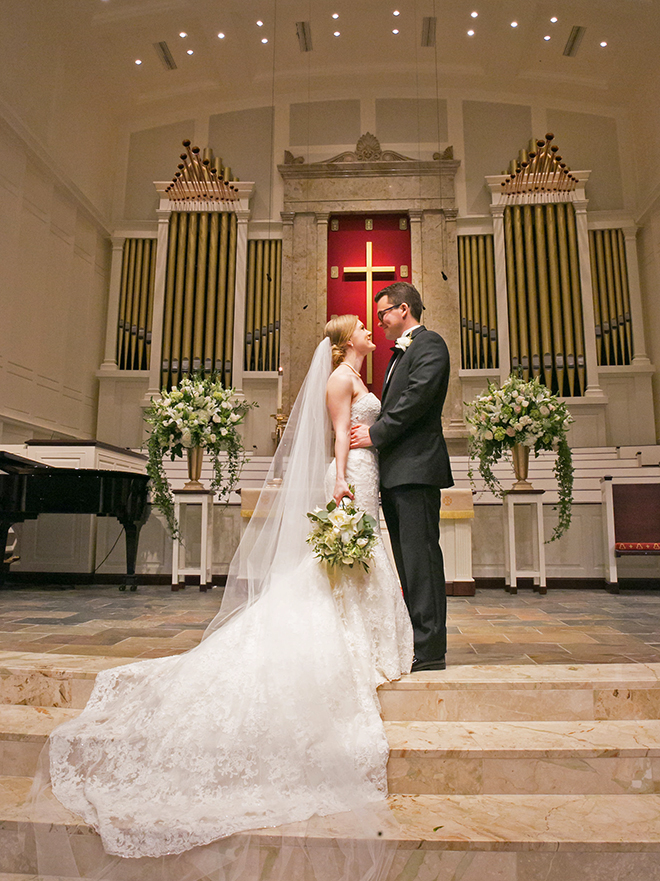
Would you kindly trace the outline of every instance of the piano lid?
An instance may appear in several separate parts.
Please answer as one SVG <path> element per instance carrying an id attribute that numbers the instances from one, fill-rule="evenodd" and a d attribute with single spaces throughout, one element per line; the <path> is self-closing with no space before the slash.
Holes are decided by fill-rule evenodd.
<path id="1" fill-rule="evenodd" d="M 0 450 L 0 471 L 7 473 L 29 474 L 46 470 L 52 470 L 52 466 L 48 465 L 44 463 L 2 450 Z"/>

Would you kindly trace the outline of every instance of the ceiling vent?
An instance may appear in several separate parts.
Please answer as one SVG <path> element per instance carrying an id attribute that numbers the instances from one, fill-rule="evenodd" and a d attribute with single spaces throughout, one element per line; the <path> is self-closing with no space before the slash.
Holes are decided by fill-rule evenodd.
<path id="1" fill-rule="evenodd" d="M 153 44 L 155 50 L 164 67 L 168 70 L 172 70 L 177 69 L 177 65 L 166 42 L 162 41 Z"/>
<path id="2" fill-rule="evenodd" d="M 586 30 L 586 27 L 574 26 L 571 31 L 563 51 L 564 56 L 574 57 L 578 51 Z"/>
<path id="3" fill-rule="evenodd" d="M 296 22 L 296 28 L 297 36 L 301 52 L 307 52 L 312 51 L 312 47 L 311 26 L 309 21 L 303 21 L 299 22 Z"/>
<path id="4" fill-rule="evenodd" d="M 436 17 L 424 17 L 422 23 L 421 47 L 434 47 L 436 44 Z"/>

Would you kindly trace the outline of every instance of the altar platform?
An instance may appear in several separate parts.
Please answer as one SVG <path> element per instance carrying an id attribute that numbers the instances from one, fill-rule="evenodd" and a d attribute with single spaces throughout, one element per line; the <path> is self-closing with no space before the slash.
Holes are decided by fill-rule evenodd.
<path id="1" fill-rule="evenodd" d="M 646 592 L 609 595 L 601 591 L 556 590 L 544 597 L 524 591 L 514 597 L 491 589 L 471 598 L 449 598 L 450 645 L 447 671 L 412 674 L 379 689 L 391 754 L 388 769 L 392 822 L 383 826 L 383 835 L 400 846 L 388 881 L 573 881 L 606 878 L 660 878 L 660 594 Z M 0 618 L 0 869 L 0 881 L 33 881 L 37 863 L 21 832 L 27 817 L 23 806 L 41 747 L 53 726 L 79 712 L 89 695 L 99 669 L 185 650 L 196 644 L 219 603 L 219 591 L 171 593 L 165 586 L 130 595 L 106 588 L 53 591 L 6 591 Z M 314 847 L 354 833 L 341 816 L 285 827 L 290 837 L 313 833 Z M 79 827 L 75 840 L 88 860 L 99 845 L 95 833 L 53 801 L 43 821 L 55 830 L 62 824 Z M 271 832 L 262 832 L 265 853 Z"/>

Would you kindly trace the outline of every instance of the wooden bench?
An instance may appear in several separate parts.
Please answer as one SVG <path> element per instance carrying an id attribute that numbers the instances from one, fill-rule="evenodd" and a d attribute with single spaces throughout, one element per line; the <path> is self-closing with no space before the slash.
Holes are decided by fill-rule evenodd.
<path id="1" fill-rule="evenodd" d="M 618 582 L 617 558 L 624 556 L 660 555 L 660 477 L 656 476 L 614 477 L 607 474 L 601 481 L 607 561 L 606 580 L 615 586 Z"/>

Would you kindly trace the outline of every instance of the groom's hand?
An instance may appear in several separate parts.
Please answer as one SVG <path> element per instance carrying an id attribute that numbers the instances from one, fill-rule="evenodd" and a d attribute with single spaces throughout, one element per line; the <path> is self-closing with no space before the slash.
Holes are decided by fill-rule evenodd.
<path id="1" fill-rule="evenodd" d="M 350 445 L 351 449 L 368 447 L 373 446 L 368 427 L 361 424 L 356 424 L 351 429 L 351 438 Z"/>

